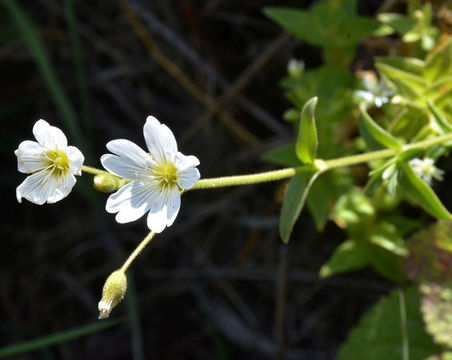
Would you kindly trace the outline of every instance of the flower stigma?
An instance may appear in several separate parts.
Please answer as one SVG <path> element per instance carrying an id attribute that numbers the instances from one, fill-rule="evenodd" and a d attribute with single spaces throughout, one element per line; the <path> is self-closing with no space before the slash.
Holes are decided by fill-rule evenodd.
<path id="1" fill-rule="evenodd" d="M 62 151 L 57 149 L 58 150 L 48 150 L 44 155 L 47 161 L 49 167 L 56 176 L 60 176 L 66 174 L 69 170 L 70 166 L 70 162 L 66 154 Z"/>
<path id="2" fill-rule="evenodd" d="M 172 187 L 175 185 L 177 186 L 177 170 L 173 162 L 169 161 L 163 161 L 163 162 L 154 166 L 151 171 L 152 174 L 155 178 L 156 182 L 163 186 Z"/>

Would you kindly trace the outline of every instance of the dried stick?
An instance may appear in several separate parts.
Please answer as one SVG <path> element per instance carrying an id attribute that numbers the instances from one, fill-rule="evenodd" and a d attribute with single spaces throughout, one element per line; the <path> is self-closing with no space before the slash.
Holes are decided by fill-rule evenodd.
<path id="1" fill-rule="evenodd" d="M 212 99 L 186 76 L 184 72 L 157 47 L 147 29 L 138 17 L 132 7 L 128 4 L 126 0 L 119 0 L 119 4 L 135 31 L 154 60 L 160 65 L 174 78 L 178 81 L 185 90 L 197 100 L 210 108 L 211 107 Z M 234 133 L 240 140 L 247 144 L 252 145 L 256 144 L 259 140 L 255 135 L 250 132 L 239 123 L 228 113 L 218 108 L 214 113 L 218 113 L 220 119 L 230 131 Z"/>
<path id="2" fill-rule="evenodd" d="M 182 142 L 186 141 L 194 135 L 203 127 L 204 127 L 213 115 L 220 110 L 243 90 L 271 59 L 286 43 L 290 39 L 290 35 L 287 33 L 283 33 L 253 62 L 246 68 L 238 78 L 223 94 L 223 95 L 210 106 L 205 114 L 189 129 L 182 140 Z"/>
<path id="3" fill-rule="evenodd" d="M 127 2 L 134 12 L 141 17 L 148 27 L 156 32 L 169 43 L 170 43 L 193 65 L 202 73 L 208 77 L 218 80 L 219 85 L 225 90 L 230 86 L 229 82 L 222 77 L 208 62 L 204 61 L 198 53 L 162 22 L 142 5 L 140 1 L 136 0 L 128 0 Z M 266 111 L 258 106 L 242 95 L 238 95 L 235 99 L 240 106 L 264 125 L 279 135 L 287 135 L 287 129 L 276 119 Z"/>

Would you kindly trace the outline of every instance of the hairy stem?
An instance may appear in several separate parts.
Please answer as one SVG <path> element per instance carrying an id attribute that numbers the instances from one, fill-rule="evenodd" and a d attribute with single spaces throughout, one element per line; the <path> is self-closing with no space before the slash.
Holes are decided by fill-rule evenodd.
<path id="1" fill-rule="evenodd" d="M 124 272 L 125 272 L 135 259 L 154 237 L 156 233 L 152 231 L 151 230 L 148 234 L 135 249 L 132 253 L 127 259 L 124 263 L 120 270 Z"/>
<path id="2" fill-rule="evenodd" d="M 380 150 L 362 154 L 353 155 L 335 159 L 327 160 L 316 159 L 314 164 L 317 168 L 319 172 L 324 172 L 334 168 L 350 166 L 390 157 L 397 155 L 400 151 L 404 151 L 414 148 L 422 148 L 426 149 L 430 147 L 452 141 L 452 132 L 444 135 L 403 146 L 401 150 L 391 149 Z M 198 180 L 190 190 L 194 190 L 232 186 L 236 186 L 254 184 L 279 180 L 293 177 L 298 172 L 310 165 L 303 165 L 298 167 L 293 167 L 253 174 L 229 176 L 224 177 L 210 178 Z M 102 170 L 87 166 L 82 166 L 82 171 L 96 175 L 103 174 L 111 174 Z"/>

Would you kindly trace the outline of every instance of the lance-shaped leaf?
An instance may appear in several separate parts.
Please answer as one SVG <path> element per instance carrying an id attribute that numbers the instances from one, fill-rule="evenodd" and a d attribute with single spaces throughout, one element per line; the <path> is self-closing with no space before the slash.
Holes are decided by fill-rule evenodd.
<path id="1" fill-rule="evenodd" d="M 284 243 L 288 243 L 290 238 L 291 233 L 295 223 L 298 218 L 306 200 L 306 198 L 313 183 L 320 173 L 319 171 L 312 167 L 307 167 L 293 177 L 289 182 L 283 202 L 280 220 L 280 236 Z"/>
<path id="2" fill-rule="evenodd" d="M 442 115 L 430 99 L 427 102 L 429 109 L 431 112 L 436 121 L 439 126 L 445 133 L 450 132 L 452 131 L 452 124 L 450 124 L 448 120 Z"/>
<path id="3" fill-rule="evenodd" d="M 295 149 L 295 143 L 290 143 L 271 150 L 263 154 L 262 159 L 265 161 L 278 165 L 290 167 L 293 167 L 302 165 L 296 154 Z"/>
<path id="4" fill-rule="evenodd" d="M 299 159 L 304 163 L 308 164 L 312 164 L 316 157 L 317 149 L 318 145 L 317 132 L 314 115 L 317 102 L 317 97 L 314 97 L 306 102 L 302 110 L 299 131 L 297 140 L 296 145 L 296 153 Z"/>
<path id="5" fill-rule="evenodd" d="M 416 174 L 409 164 L 401 164 L 401 170 L 399 173 L 399 185 L 405 196 L 422 207 L 422 208 L 433 216 L 439 219 L 450 220 L 452 216 L 444 206 L 429 185 L 420 178 Z"/>
<path id="6" fill-rule="evenodd" d="M 450 39 L 433 51 L 427 56 L 425 69 L 424 74 L 426 78 L 430 81 L 432 81 L 452 75 L 452 38 L 448 38 Z"/>
<path id="7" fill-rule="evenodd" d="M 409 99 L 415 99 L 419 97 L 427 86 L 426 82 L 421 76 L 408 72 L 402 70 L 391 66 L 385 63 L 385 58 L 379 58 L 376 64 L 376 66 L 382 76 L 388 84 L 396 93 L 401 95 Z"/>
<path id="8" fill-rule="evenodd" d="M 395 68 L 410 74 L 416 75 L 422 78 L 424 73 L 425 63 L 424 61 L 417 58 L 402 56 L 393 55 L 395 56 L 383 57 L 378 58 L 379 63 L 381 63 L 391 67 L 391 68 Z"/>
<path id="9" fill-rule="evenodd" d="M 376 150 L 382 148 L 390 148 L 398 150 L 401 148 L 400 142 L 388 132 L 381 127 L 370 117 L 365 108 L 363 103 L 360 107 L 361 115 L 359 124 L 361 136 L 362 136 L 366 143 L 372 150 Z"/>

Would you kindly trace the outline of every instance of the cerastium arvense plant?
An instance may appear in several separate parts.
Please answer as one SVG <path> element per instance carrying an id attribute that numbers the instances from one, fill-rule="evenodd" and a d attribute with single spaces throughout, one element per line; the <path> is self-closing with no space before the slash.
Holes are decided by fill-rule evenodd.
<path id="1" fill-rule="evenodd" d="M 445 146 L 452 141 L 452 131 L 415 142 L 403 144 L 379 126 L 363 110 L 362 125 L 369 138 L 383 145 L 385 149 L 334 159 L 317 159 L 318 146 L 315 115 L 317 100 L 314 96 L 305 105 L 301 113 L 296 145 L 296 155 L 303 165 L 253 174 L 201 179 L 196 166 L 200 163 L 195 156 L 186 156 L 178 151 L 174 136 L 168 127 L 160 123 L 153 117 L 148 117 L 144 127 L 144 134 L 149 153 L 129 141 L 122 139 L 110 141 L 106 146 L 113 154 L 102 155 L 101 161 L 106 171 L 83 165 L 83 157 L 77 148 L 68 146 L 64 133 L 40 119 L 32 129 L 37 141 L 23 141 L 16 152 L 19 171 L 30 174 L 17 190 L 18 201 L 23 197 L 37 204 L 56 202 L 68 195 L 75 183 L 74 175 L 81 171 L 94 175 L 94 188 L 104 192 L 114 192 L 107 200 L 106 210 L 111 213 L 117 213 L 116 220 L 120 223 L 133 221 L 148 213 L 147 221 L 150 232 L 121 267 L 109 276 L 104 286 L 102 299 L 99 303 L 100 318 L 106 318 L 112 309 L 123 297 L 126 291 L 126 280 L 125 273 L 136 257 L 156 234 L 173 224 L 179 210 L 181 195 L 187 191 L 232 186 L 249 185 L 290 178 L 282 208 L 280 226 L 280 234 L 283 241 L 288 242 L 294 225 L 301 212 L 310 188 L 317 178 L 332 169 L 366 163 L 386 160 L 385 164 L 372 173 L 371 182 L 384 181 L 385 170 L 392 166 L 397 174 L 397 183 L 430 214 L 440 219 L 452 219 L 451 215 L 428 185 L 410 164 L 410 160 L 438 146 Z"/>
<path id="2" fill-rule="evenodd" d="M 423 41 L 417 53 L 424 57 L 392 56 L 377 58 L 376 65 L 381 77 L 379 81 L 363 74 L 362 87 L 353 86 L 348 74 L 340 73 L 353 57 L 355 49 L 352 43 L 375 30 L 373 23 L 355 16 L 353 23 L 361 28 L 353 39 L 346 37 L 330 43 L 322 38 L 311 40 L 303 29 L 292 30 L 299 22 L 285 24 L 288 10 L 267 9 L 266 13 L 296 35 L 324 45 L 325 66 L 306 73 L 301 62 L 292 61 L 288 67 L 289 77 L 282 82 L 294 107 L 286 113 L 285 118 L 295 122 L 296 135 L 294 143 L 265 155 L 268 160 L 290 166 L 267 172 L 202 179 L 197 168 L 201 159 L 180 153 L 172 130 L 150 115 L 146 120 L 143 131 L 147 149 L 142 149 L 132 142 L 124 139 L 111 140 L 106 147 L 112 153 L 101 156 L 101 162 L 106 171 L 85 165 L 82 153 L 73 146 L 69 146 L 62 131 L 43 120 L 37 121 L 32 130 L 36 141 L 23 141 L 16 151 L 19 171 L 29 175 L 17 189 L 18 202 L 24 198 L 36 204 L 53 203 L 65 198 L 75 185 L 76 177 L 83 172 L 94 176 L 94 187 L 101 192 L 110 193 L 106 205 L 107 212 L 114 213 L 117 223 L 131 222 L 146 215 L 149 232 L 123 264 L 107 278 L 99 305 L 100 319 L 105 319 L 125 295 L 127 287 L 126 271 L 140 253 L 155 236 L 174 223 L 180 208 L 182 195 L 188 191 L 247 185 L 289 179 L 280 216 L 280 235 L 283 242 L 288 243 L 295 224 L 306 202 L 320 229 L 328 216 L 344 229 L 350 238 L 338 247 L 329 261 L 320 271 L 321 276 L 356 269 L 368 264 L 387 277 L 398 282 L 397 271 L 383 267 L 380 262 L 367 255 L 366 244 L 371 243 L 392 254 L 405 256 L 407 251 L 401 237 L 410 226 L 395 227 L 395 218 L 388 219 L 381 215 L 384 207 L 397 206 L 402 198 L 421 207 L 434 218 L 450 220 L 452 215 L 443 205 L 431 187 L 433 179 L 442 179 L 443 172 L 434 166 L 438 158 L 447 153 L 452 145 L 452 40 L 444 41 L 433 48 L 430 43 L 437 40 L 430 30 L 415 37 L 417 26 L 407 38 L 411 41 Z M 347 168 L 360 164 L 368 164 L 369 178 L 364 192 L 356 186 L 333 196 L 335 207 L 327 212 L 331 199 L 309 203 L 308 195 L 316 196 L 315 184 L 333 184 L 328 176 L 347 177 Z M 333 143 L 332 117 L 348 117 L 355 110 L 359 111 L 360 136 L 353 150 L 344 157 Z M 321 88 L 322 81 L 337 82 L 333 92 Z M 346 20 L 343 25 L 331 29 L 332 34 L 340 33 L 340 27 L 348 25 Z M 383 16 L 382 21 L 389 27 L 393 18 Z M 301 12 L 297 14 L 316 22 L 315 11 L 312 18 Z M 371 115 L 375 108 L 379 109 L 377 121 Z M 320 20 L 324 14 L 324 8 L 317 11 Z M 393 204 L 380 200 L 389 196 Z M 350 14 L 337 13 L 348 20 Z M 334 68 L 334 64 L 341 64 L 341 70 Z M 371 196 L 380 198 L 378 205 Z"/>

